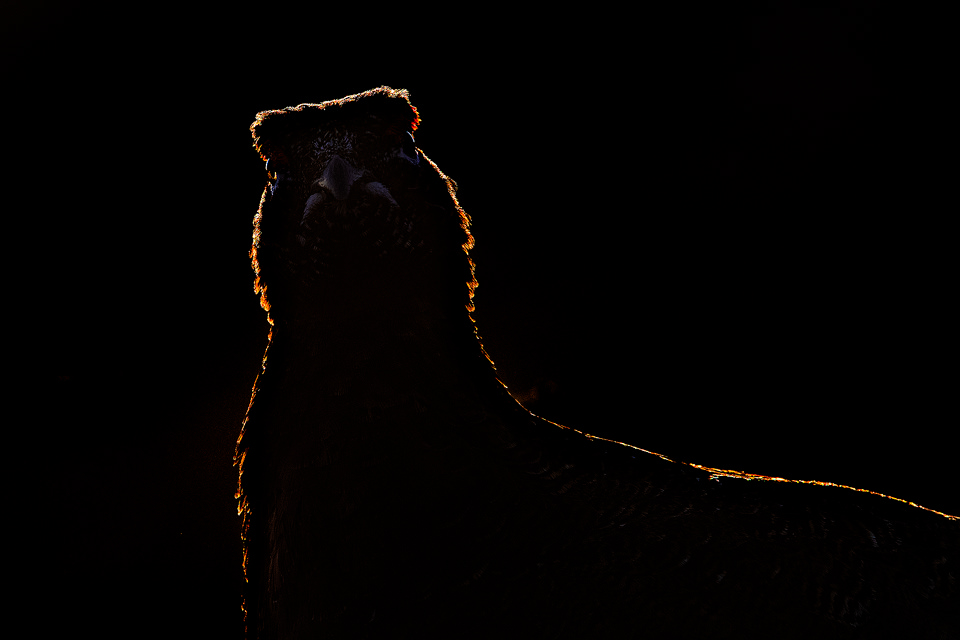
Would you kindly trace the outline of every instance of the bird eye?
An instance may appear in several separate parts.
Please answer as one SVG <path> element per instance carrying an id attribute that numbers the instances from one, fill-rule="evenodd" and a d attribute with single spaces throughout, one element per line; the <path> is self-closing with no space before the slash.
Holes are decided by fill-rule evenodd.
<path id="1" fill-rule="evenodd" d="M 410 159 L 414 164 L 418 164 L 419 160 L 419 156 L 415 144 L 414 139 L 410 131 L 406 131 L 401 138 L 401 147 L 402 153 Z"/>

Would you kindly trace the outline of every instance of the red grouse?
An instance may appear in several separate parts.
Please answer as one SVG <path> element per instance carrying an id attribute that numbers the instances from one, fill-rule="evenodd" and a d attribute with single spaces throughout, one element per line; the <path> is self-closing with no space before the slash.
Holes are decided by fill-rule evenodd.
<path id="1" fill-rule="evenodd" d="M 517 404 L 496 377 L 471 320 L 474 281 L 469 220 L 454 196 L 455 186 L 413 143 L 419 117 L 406 92 L 382 87 L 334 101 L 259 113 L 251 128 L 257 149 L 267 163 L 268 181 L 255 222 L 252 256 L 258 290 L 272 326 L 270 342 L 236 450 L 248 589 L 244 596 L 248 637 L 263 640 L 317 638 L 739 638 L 786 639 L 959 637 L 958 522 L 896 502 L 843 489 L 767 482 L 717 481 L 718 474 L 669 461 L 539 419 Z"/>

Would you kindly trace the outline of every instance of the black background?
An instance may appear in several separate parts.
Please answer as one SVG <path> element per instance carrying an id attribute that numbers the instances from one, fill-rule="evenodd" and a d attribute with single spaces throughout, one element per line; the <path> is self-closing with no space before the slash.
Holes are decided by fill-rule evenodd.
<path id="1" fill-rule="evenodd" d="M 474 220 L 479 287 L 475 317 L 501 378 L 545 418 L 691 462 L 794 478 L 828 480 L 886 493 L 959 514 L 950 456 L 956 353 L 946 230 L 950 208 L 939 203 L 941 115 L 923 98 L 902 53 L 909 34 L 900 19 L 851 4 L 822 9 L 762 3 L 731 13 L 624 14 L 521 10 L 518 6 L 444 10 L 423 5 L 304 13 L 283 5 L 220 13 L 187 6 L 103 13 L 41 3 L 9 10 L 3 28 L 8 224 L 6 238 L 10 368 L 27 387 L 12 398 L 20 429 L 11 434 L 14 530 L 22 526 L 23 601 L 39 624 L 91 629 L 107 636 L 238 637 L 240 546 L 231 454 L 266 340 L 267 325 L 253 293 L 248 254 L 251 225 L 265 177 L 247 129 L 257 111 L 336 98 L 384 84 L 409 89 L 423 119 L 416 143 L 460 186 L 459 201 Z"/>

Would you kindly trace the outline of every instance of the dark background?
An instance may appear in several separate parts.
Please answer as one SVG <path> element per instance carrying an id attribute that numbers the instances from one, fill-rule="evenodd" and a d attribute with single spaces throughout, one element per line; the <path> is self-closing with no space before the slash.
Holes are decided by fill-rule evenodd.
<path id="1" fill-rule="evenodd" d="M 247 129 L 257 111 L 331 99 L 384 84 L 409 89 L 423 119 L 416 143 L 460 184 L 459 200 L 474 220 L 478 282 L 476 320 L 502 379 L 545 418 L 687 461 L 795 478 L 827 480 L 887 493 L 959 514 L 948 431 L 955 431 L 955 317 L 946 236 L 949 207 L 939 203 L 942 114 L 926 101 L 901 50 L 909 34 L 901 19 L 852 4 L 821 9 L 763 2 L 730 14 L 618 15 L 508 10 L 495 6 L 452 10 L 410 5 L 388 16 L 373 6 L 346 13 L 302 13 L 282 5 L 237 13 L 203 13 L 195 6 L 102 13 L 43 3 L 8 9 L 3 22 L 5 161 L 9 200 L 7 244 L 9 359 L 23 432 L 10 434 L 15 526 L 22 525 L 23 605 L 40 627 L 90 628 L 103 636 L 238 637 L 240 546 L 231 456 L 268 331 L 254 294 L 248 256 L 251 226 L 265 178 Z"/>

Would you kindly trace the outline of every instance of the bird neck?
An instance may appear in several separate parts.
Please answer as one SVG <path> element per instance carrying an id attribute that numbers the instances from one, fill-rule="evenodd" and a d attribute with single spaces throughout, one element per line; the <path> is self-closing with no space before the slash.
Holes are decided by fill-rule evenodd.
<path id="1" fill-rule="evenodd" d="M 477 427 L 496 405 L 508 399 L 479 344 L 466 309 L 454 320 L 439 312 L 429 300 L 406 299 L 402 305 L 380 304 L 336 307 L 336 312 L 298 317 L 296 322 L 276 323 L 265 363 L 264 396 L 256 399 L 264 412 L 288 416 L 279 422 L 296 426 L 273 435 L 269 467 L 276 469 L 327 469 L 342 474 L 341 460 L 363 459 L 383 470 L 388 470 L 421 442 L 453 450 L 472 450 L 474 439 L 493 437 Z M 371 497 L 350 497 L 351 504 L 365 504 Z M 384 477 L 398 477 L 391 471 L 383 471 Z M 422 472 L 430 471 L 427 461 Z"/>
<path id="2" fill-rule="evenodd" d="M 464 384 L 466 379 L 493 378 L 491 366 L 483 354 L 469 313 L 439 287 L 405 273 L 382 274 L 375 278 L 353 279 L 348 284 L 329 282 L 311 287 L 309 295 L 292 297 L 289 307 L 276 310 L 271 352 L 284 360 L 284 367 L 334 393 L 344 394 L 363 393 L 372 403 L 389 396 L 413 398 L 447 393 L 451 385 Z"/>

